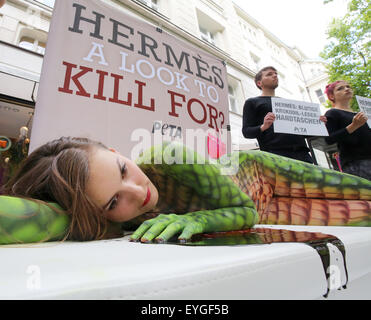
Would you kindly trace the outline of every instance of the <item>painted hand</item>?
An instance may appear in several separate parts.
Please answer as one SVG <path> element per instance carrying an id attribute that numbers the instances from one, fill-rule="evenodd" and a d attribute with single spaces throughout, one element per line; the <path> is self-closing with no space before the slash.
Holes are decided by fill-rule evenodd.
<path id="1" fill-rule="evenodd" d="M 155 218 L 146 221 L 142 223 L 138 229 L 133 233 L 131 237 L 131 241 L 140 241 L 144 243 L 152 241 L 154 239 L 158 242 L 165 242 L 177 234 L 181 233 L 178 238 L 180 241 L 184 241 L 188 240 L 195 234 L 204 232 L 205 228 L 205 223 L 190 216 L 185 215 L 167 214 L 161 214 Z"/>

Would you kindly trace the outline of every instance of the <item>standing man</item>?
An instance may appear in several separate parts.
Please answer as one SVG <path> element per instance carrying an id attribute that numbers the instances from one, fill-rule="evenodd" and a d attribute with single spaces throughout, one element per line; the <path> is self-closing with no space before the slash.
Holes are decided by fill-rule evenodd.
<path id="1" fill-rule="evenodd" d="M 260 148 L 260 150 L 295 159 L 311 163 L 313 163 L 304 136 L 291 134 L 279 133 L 275 133 L 272 125 L 275 120 L 275 116 L 272 112 L 272 106 L 271 97 L 275 97 L 275 90 L 278 86 L 278 81 L 277 70 L 271 65 L 260 70 L 255 77 L 255 84 L 262 92 L 261 96 L 250 98 L 245 102 L 243 112 L 243 123 L 242 132 L 245 138 L 257 138 Z"/>

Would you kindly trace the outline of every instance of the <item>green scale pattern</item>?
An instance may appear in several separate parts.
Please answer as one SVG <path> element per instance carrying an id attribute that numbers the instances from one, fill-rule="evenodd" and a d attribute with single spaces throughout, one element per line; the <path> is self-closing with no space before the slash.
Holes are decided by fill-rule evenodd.
<path id="1" fill-rule="evenodd" d="M 132 235 L 132 240 L 146 242 L 154 240 L 164 242 L 179 234 L 178 240 L 186 241 L 195 234 L 207 232 L 239 230 L 249 228 L 259 222 L 259 217 L 266 209 L 272 197 L 283 191 L 292 197 L 292 190 L 297 190 L 298 184 L 307 198 L 315 194 L 324 199 L 362 199 L 370 208 L 371 192 L 371 181 L 311 165 L 298 161 L 258 151 L 233 153 L 220 159 L 220 163 L 209 163 L 199 155 L 182 145 L 165 142 L 162 146 L 149 149 L 136 161 L 159 190 L 159 203 L 154 211 L 124 225 L 134 227 L 140 226 Z M 69 225 L 69 217 L 55 204 L 47 204 L 28 199 L 0 196 L 0 244 L 19 243 L 59 240 L 65 238 Z M 232 172 L 229 176 L 224 174 L 226 167 Z M 286 184 L 286 189 L 280 187 L 283 180 Z M 142 221 L 150 215 L 155 218 Z M 262 190 L 265 185 L 269 191 Z M 369 209 L 367 219 L 371 214 Z"/>

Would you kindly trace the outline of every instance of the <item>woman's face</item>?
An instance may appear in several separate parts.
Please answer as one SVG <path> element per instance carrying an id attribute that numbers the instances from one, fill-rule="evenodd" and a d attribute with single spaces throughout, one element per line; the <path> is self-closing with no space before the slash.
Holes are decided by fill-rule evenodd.
<path id="1" fill-rule="evenodd" d="M 118 153 L 110 150 L 99 148 L 95 148 L 91 153 L 89 157 L 89 165 L 90 173 L 87 185 L 87 193 L 94 203 L 103 209 L 106 213 L 107 219 L 117 222 L 122 222 L 130 220 L 152 209 L 156 206 L 158 199 L 158 192 L 156 188 L 148 178 L 134 162 Z"/>
<path id="2" fill-rule="evenodd" d="M 349 84 L 345 81 L 339 81 L 341 82 L 337 83 L 334 89 L 333 96 L 335 102 L 337 102 L 351 99 L 353 95 L 353 92 Z"/>

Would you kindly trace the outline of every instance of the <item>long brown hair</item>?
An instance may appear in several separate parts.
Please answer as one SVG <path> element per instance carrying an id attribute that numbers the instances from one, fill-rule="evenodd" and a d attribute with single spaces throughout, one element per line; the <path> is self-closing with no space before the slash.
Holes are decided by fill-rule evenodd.
<path id="1" fill-rule="evenodd" d="M 89 176 L 89 157 L 95 148 L 108 148 L 101 143 L 85 138 L 79 138 L 63 137 L 45 144 L 36 149 L 26 158 L 13 178 L 7 184 L 4 189 L 5 193 L 11 196 L 16 196 L 58 203 L 71 217 L 70 227 L 68 233 L 68 239 L 82 241 L 101 239 L 114 236 L 110 233 L 108 222 L 104 215 L 103 209 L 96 206 L 86 194 L 86 186 Z"/>

